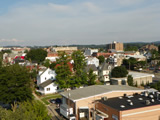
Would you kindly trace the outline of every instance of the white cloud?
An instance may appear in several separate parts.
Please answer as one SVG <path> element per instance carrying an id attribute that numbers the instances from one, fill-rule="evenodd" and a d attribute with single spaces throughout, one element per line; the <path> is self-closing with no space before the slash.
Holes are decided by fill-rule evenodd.
<path id="1" fill-rule="evenodd" d="M 105 0 L 103 5 L 96 1 L 92 2 L 86 2 L 86 0 L 82 2 L 76 2 L 64 5 L 57 4 L 53 3 L 45 4 L 36 4 L 28 6 L 22 6 L 10 9 L 8 13 L 0 17 L 0 38 L 18 38 L 15 40 L 9 39 L 1 39 L 0 42 L 7 45 L 11 41 L 17 44 L 16 40 L 23 40 L 25 41 L 18 43 L 25 45 L 44 45 L 67 44 L 105 44 L 114 40 L 123 42 L 132 41 L 144 40 L 145 41 L 160 40 L 160 33 L 159 35 L 160 27 L 160 17 L 159 12 L 160 10 L 159 5 L 149 5 L 148 7 L 144 7 L 130 10 L 131 11 L 115 11 L 117 6 L 113 4 L 111 5 L 110 1 Z M 119 9 L 123 6 L 118 6 Z"/>
<path id="2" fill-rule="evenodd" d="M 0 42 L 15 42 L 13 43 L 24 42 L 22 40 L 18 40 L 18 39 L 13 38 L 11 39 L 0 39 Z"/>
<path id="3" fill-rule="evenodd" d="M 86 2 L 85 1 L 84 6 L 88 8 L 87 9 L 91 12 L 96 13 L 100 13 L 101 11 L 101 9 L 97 6 L 94 4 L 90 2 Z"/>

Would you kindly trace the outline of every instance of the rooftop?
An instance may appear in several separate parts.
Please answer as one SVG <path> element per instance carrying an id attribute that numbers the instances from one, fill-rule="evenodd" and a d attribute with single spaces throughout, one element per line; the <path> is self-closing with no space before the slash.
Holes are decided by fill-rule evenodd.
<path id="1" fill-rule="evenodd" d="M 52 80 L 48 80 L 44 82 L 39 85 L 39 86 L 43 88 L 49 85 L 55 81 Z"/>
<path id="2" fill-rule="evenodd" d="M 117 110 L 120 111 L 133 109 L 145 107 L 156 105 L 160 105 L 160 94 L 157 92 L 150 93 L 146 92 L 143 92 L 140 94 L 137 93 L 131 96 L 128 96 L 124 94 L 124 96 L 120 97 L 110 98 L 106 100 L 100 100 L 100 102 L 108 106 L 112 107 L 112 108 Z"/>
<path id="3" fill-rule="evenodd" d="M 143 91 L 143 90 L 138 88 L 124 85 L 94 85 L 90 86 L 78 89 L 72 90 L 71 89 L 68 94 L 68 91 L 66 92 L 62 92 L 61 95 L 67 98 L 68 98 L 68 95 L 70 92 L 70 99 L 74 101 L 85 98 L 92 97 L 98 95 L 103 94 L 114 91 Z"/>

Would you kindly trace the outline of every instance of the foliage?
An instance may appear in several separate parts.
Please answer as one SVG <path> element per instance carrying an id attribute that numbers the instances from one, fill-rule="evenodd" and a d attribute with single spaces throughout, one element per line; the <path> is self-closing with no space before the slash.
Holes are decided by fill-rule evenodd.
<path id="1" fill-rule="evenodd" d="M 26 54 L 28 55 L 26 55 L 28 60 L 31 59 L 33 61 L 35 61 L 39 63 L 44 61 L 46 56 L 47 56 L 47 51 L 46 51 L 42 49 L 32 49 Z"/>
<path id="2" fill-rule="evenodd" d="M 160 81 L 155 83 L 154 83 L 150 85 L 151 88 L 155 88 L 156 90 L 160 91 Z"/>
<path id="3" fill-rule="evenodd" d="M 49 67 L 52 69 L 55 69 L 55 67 L 57 63 L 56 62 L 52 62 L 54 63 L 51 63 Z"/>
<path id="4" fill-rule="evenodd" d="M 50 60 L 48 59 L 44 61 L 43 65 L 48 68 L 49 68 L 50 64 Z"/>
<path id="5" fill-rule="evenodd" d="M 159 52 L 155 50 L 151 50 L 152 57 L 150 58 L 153 59 L 153 60 L 158 58 L 159 56 Z"/>
<path id="6" fill-rule="evenodd" d="M 88 85 L 95 85 L 96 84 L 95 79 L 96 81 L 96 75 L 94 74 L 92 69 L 90 69 L 88 75 Z"/>
<path id="7" fill-rule="evenodd" d="M 160 45 L 158 45 L 158 52 L 160 55 Z"/>
<path id="8" fill-rule="evenodd" d="M 30 76 L 30 75 L 28 71 L 25 67 L 20 66 L 16 64 L 14 65 L 8 66 L 0 68 L 0 101 L 11 104 L 15 101 L 18 102 L 22 102 L 27 100 L 31 100 L 32 98 L 32 92 L 30 86 L 30 81 L 31 83 Z"/>
<path id="9" fill-rule="evenodd" d="M 38 101 L 29 101 L 21 103 L 16 107 L 15 111 L 7 110 L 3 109 L 5 108 L 0 108 L 0 119 L 5 120 L 49 120 L 51 119 L 49 115 L 48 117 L 48 112 L 46 108 L 43 104 Z"/>
<path id="10" fill-rule="evenodd" d="M 113 68 L 111 72 L 111 76 L 116 78 L 125 77 L 126 77 L 126 76 L 128 73 L 127 69 L 123 66 L 119 66 L 114 68 Z"/>
<path id="11" fill-rule="evenodd" d="M 55 68 L 56 74 L 57 74 L 56 77 L 56 83 L 60 85 L 58 86 L 61 88 L 69 88 L 71 83 L 71 76 L 72 72 L 71 71 L 68 63 L 70 62 L 69 56 L 64 52 L 60 53 L 59 54 L 59 58 L 57 60 L 57 64 Z"/>
<path id="12" fill-rule="evenodd" d="M 86 68 L 86 63 L 84 54 L 80 51 L 74 51 L 72 54 L 72 58 L 74 62 L 73 67 L 74 72 L 72 87 L 78 87 L 82 85 L 87 83 L 87 75 L 85 71 L 84 70 L 85 66 Z"/>
<path id="13" fill-rule="evenodd" d="M 103 64 L 105 60 L 104 56 L 100 56 L 98 57 L 100 65 L 102 62 Z"/>
<path id="14" fill-rule="evenodd" d="M 136 46 L 130 46 L 128 45 L 125 49 L 125 51 L 138 51 L 138 47 Z"/>
<path id="15" fill-rule="evenodd" d="M 130 86 L 134 86 L 133 79 L 132 75 L 128 75 L 127 80 L 128 85 Z"/>

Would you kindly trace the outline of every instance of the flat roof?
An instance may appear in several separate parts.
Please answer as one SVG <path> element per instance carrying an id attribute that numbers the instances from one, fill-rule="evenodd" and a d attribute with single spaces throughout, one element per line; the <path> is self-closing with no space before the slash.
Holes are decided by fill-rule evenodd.
<path id="1" fill-rule="evenodd" d="M 129 73 L 127 74 L 132 75 L 133 78 L 145 77 L 150 76 L 155 76 L 152 74 L 139 72 L 129 71 Z"/>
<path id="2" fill-rule="evenodd" d="M 67 98 L 68 98 L 69 95 L 69 99 L 73 100 L 74 101 L 90 97 L 93 97 L 98 95 L 103 94 L 110 92 L 123 91 L 145 91 L 139 88 L 129 86 L 125 85 L 93 85 L 91 86 L 90 86 L 78 89 L 68 91 L 60 93 L 63 96 Z"/>
<path id="3" fill-rule="evenodd" d="M 153 98 L 150 98 L 148 95 L 147 97 L 141 94 L 134 94 L 133 96 L 123 97 L 125 96 L 120 97 L 110 98 L 105 101 L 103 100 L 99 100 L 99 102 L 103 103 L 103 104 L 108 106 L 119 111 L 122 111 L 127 110 L 140 108 L 145 107 L 156 105 L 160 105 L 160 97 L 158 101 L 156 95 L 156 94 L 149 93 L 151 94 L 148 94 L 153 96 Z M 150 102 L 147 106 L 145 102 L 145 101 L 147 100 Z M 151 99 L 154 99 L 154 102 L 151 102 Z M 134 103 L 132 104 L 134 105 L 130 105 L 130 102 Z"/>

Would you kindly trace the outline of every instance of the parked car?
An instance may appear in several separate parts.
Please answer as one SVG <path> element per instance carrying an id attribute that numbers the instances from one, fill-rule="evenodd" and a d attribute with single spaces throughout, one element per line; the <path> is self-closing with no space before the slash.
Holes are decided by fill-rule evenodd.
<path id="1" fill-rule="evenodd" d="M 49 100 L 51 104 L 52 103 L 55 104 L 56 102 L 56 100 L 55 99 L 51 99 Z"/>
<path id="2" fill-rule="evenodd" d="M 61 104 L 62 102 L 63 101 L 59 98 L 58 98 L 54 101 L 56 101 L 56 104 Z"/>

